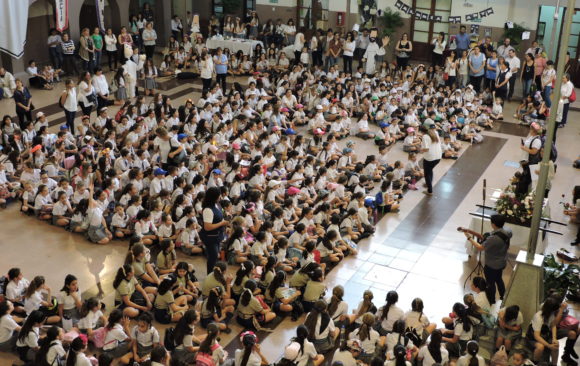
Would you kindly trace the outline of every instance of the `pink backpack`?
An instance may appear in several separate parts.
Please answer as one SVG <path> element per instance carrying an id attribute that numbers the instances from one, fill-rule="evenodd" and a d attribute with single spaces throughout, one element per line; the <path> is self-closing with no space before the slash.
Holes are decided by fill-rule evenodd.
<path id="1" fill-rule="evenodd" d="M 102 349 L 104 347 L 105 343 L 105 339 L 108 332 L 106 328 L 107 327 L 102 327 L 93 331 L 93 343 L 98 349 Z"/>

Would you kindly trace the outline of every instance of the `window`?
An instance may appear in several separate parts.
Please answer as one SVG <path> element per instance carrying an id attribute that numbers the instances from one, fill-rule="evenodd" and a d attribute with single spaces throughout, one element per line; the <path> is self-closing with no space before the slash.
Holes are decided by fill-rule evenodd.
<path id="1" fill-rule="evenodd" d="M 451 11 L 451 0 L 413 0 L 413 8 L 417 11 L 427 14 L 441 17 L 441 22 L 418 20 L 413 17 L 412 20 L 412 27 L 413 31 L 411 40 L 414 42 L 426 43 L 430 43 L 434 36 L 436 34 L 440 32 L 448 32 L 449 25 L 448 21 Z"/>

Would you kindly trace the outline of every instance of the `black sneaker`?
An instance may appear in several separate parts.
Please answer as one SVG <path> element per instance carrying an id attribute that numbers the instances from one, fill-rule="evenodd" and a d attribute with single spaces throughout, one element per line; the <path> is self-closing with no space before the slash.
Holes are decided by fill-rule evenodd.
<path id="1" fill-rule="evenodd" d="M 576 353 L 574 349 L 571 349 L 569 353 L 572 358 L 574 358 L 578 359 L 579 357 L 577 353 Z"/>
<path id="2" fill-rule="evenodd" d="M 578 363 L 574 360 L 573 360 L 569 354 L 566 354 L 560 359 L 568 365 L 566 366 L 578 366 Z"/>

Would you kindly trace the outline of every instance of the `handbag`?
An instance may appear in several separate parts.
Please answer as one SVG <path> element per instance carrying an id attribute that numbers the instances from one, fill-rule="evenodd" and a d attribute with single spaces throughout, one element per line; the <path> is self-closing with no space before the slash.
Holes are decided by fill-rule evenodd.
<path id="1" fill-rule="evenodd" d="M 570 315 L 565 315 L 559 323 L 557 328 L 562 329 L 571 330 L 575 330 L 577 329 L 580 322 L 579 320 L 574 317 Z"/>

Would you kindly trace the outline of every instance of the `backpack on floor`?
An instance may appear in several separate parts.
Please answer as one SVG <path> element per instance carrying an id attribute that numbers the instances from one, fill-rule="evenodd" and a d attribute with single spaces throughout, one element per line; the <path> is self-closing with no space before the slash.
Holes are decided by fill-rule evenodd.
<path id="1" fill-rule="evenodd" d="M 171 327 L 166 329 L 164 337 L 164 345 L 167 350 L 171 352 L 172 351 L 176 348 L 175 341 L 175 337 L 174 335 L 175 331 L 175 327 Z"/>

